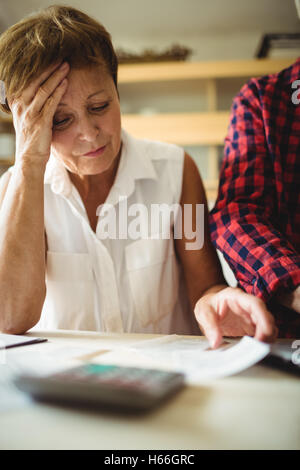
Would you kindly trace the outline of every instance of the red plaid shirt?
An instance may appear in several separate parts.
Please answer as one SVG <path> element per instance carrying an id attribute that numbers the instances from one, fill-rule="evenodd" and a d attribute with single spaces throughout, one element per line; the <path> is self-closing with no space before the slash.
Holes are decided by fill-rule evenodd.
<path id="1" fill-rule="evenodd" d="M 300 285 L 300 102 L 300 59 L 293 65 L 277 74 L 249 80 L 233 101 L 229 130 L 225 141 L 224 158 L 222 164 L 218 196 L 216 204 L 210 215 L 212 239 L 218 249 L 222 252 L 234 272 L 240 287 L 265 301 L 274 315 L 279 329 L 279 336 L 288 337 L 300 337 L 300 314 L 280 306 L 272 297 L 281 286 L 290 291 Z"/>

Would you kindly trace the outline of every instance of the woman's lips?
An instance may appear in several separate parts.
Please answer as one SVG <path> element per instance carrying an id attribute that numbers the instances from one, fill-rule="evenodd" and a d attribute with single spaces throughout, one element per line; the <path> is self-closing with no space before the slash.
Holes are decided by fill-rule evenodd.
<path id="1" fill-rule="evenodd" d="M 104 146 L 99 148 L 94 151 L 84 154 L 84 156 L 86 156 L 90 157 L 97 156 L 101 155 L 104 151 L 106 147 L 107 146 Z"/>

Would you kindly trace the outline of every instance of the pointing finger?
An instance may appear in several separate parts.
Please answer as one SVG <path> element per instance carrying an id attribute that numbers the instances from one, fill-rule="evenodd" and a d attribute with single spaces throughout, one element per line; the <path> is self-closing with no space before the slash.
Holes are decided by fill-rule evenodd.
<path id="1" fill-rule="evenodd" d="M 220 326 L 219 321 L 220 321 L 218 316 L 212 307 L 206 303 L 201 301 L 196 304 L 195 311 L 195 316 L 198 323 L 202 331 L 207 338 L 212 348 L 217 348 L 221 344 L 222 340 L 222 335 Z"/>

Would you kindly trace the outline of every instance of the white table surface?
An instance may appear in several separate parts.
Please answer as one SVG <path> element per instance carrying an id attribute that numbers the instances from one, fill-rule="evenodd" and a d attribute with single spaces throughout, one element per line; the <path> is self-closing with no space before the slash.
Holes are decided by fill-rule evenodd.
<path id="1" fill-rule="evenodd" d="M 254 366 L 241 373 L 230 377 L 208 381 L 198 386 L 188 386 L 159 408 L 149 413 L 140 415 L 126 415 L 115 412 L 82 409 L 43 404 L 28 399 L 20 392 L 13 392 L 9 395 L 4 378 L 6 364 L 0 364 L 2 376 L 0 383 L 0 449 L 103 449 L 110 450 L 147 449 L 186 450 L 205 449 L 300 449 L 300 381 L 297 377 L 259 365 Z M 8 350 L 7 360 L 9 364 L 10 353 L 23 359 L 28 354 L 38 359 L 40 354 L 47 355 L 69 352 L 66 356 L 72 364 L 90 360 L 93 355 L 82 354 L 86 348 L 98 351 L 97 361 L 101 362 L 101 352 L 108 350 L 117 345 L 127 345 L 153 337 L 153 335 L 125 334 L 102 334 L 89 332 L 56 331 L 50 332 L 35 331 L 30 335 L 48 337 L 48 342 Z"/>

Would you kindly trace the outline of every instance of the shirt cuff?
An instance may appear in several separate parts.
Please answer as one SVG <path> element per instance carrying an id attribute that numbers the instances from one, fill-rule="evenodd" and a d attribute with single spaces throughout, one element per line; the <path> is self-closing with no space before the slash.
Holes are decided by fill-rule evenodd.
<path id="1" fill-rule="evenodd" d="M 300 283 L 300 256 L 297 256 L 289 258 L 279 258 L 264 266 L 258 270 L 257 274 L 252 281 L 252 289 L 247 288 L 246 290 L 250 293 L 261 299 L 265 302 L 268 302 L 276 294 L 278 290 L 283 288 L 289 291 L 293 291 Z"/>

